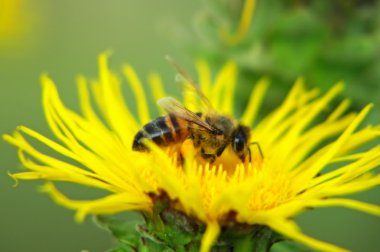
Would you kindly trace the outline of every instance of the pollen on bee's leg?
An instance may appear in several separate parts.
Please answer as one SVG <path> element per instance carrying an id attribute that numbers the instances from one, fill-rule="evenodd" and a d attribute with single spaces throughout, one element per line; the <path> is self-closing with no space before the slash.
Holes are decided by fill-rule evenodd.
<path id="1" fill-rule="evenodd" d="M 191 139 L 186 139 L 182 144 L 181 149 L 180 151 L 184 158 L 185 157 L 194 157 L 196 153 L 195 146 L 194 148 L 193 140 Z"/>
<path id="2" fill-rule="evenodd" d="M 182 167 L 183 167 L 186 159 L 193 158 L 195 154 L 195 149 L 193 143 L 194 142 L 190 139 L 186 139 L 177 149 L 177 154 L 176 158 L 177 162 L 177 166 Z"/>

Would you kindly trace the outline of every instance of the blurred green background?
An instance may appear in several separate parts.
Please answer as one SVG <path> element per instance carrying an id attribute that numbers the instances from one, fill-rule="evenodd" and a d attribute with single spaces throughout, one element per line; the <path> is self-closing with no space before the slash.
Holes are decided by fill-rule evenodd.
<path id="1" fill-rule="evenodd" d="M 40 73 L 47 72 L 54 79 L 66 104 L 73 109 L 78 108 L 75 78 L 79 73 L 95 78 L 97 74 L 97 55 L 108 49 L 112 49 L 111 66 L 117 72 L 123 63 L 131 63 L 145 82 L 149 71 L 156 70 L 161 73 L 166 83 L 173 83 L 173 71 L 164 60 L 164 55 L 171 54 L 193 73 L 192 62 L 196 57 L 202 56 L 208 58 L 215 69 L 228 59 L 236 60 L 240 68 L 240 84 L 238 92 L 241 96 L 240 109 L 248 98 L 244 94 L 260 76 L 266 75 L 272 78 L 272 86 L 265 104 L 268 109 L 278 104 L 297 76 L 305 76 L 309 86 L 318 86 L 325 90 L 338 80 L 347 80 L 346 95 L 353 98 L 355 108 L 360 108 L 367 102 L 374 102 L 377 107 L 367 122 L 379 124 L 380 72 L 380 14 L 378 1 L 317 1 L 273 1 L 259 1 L 252 25 L 245 40 L 237 45 L 225 45 L 218 34 L 220 27 L 236 28 L 242 3 L 238 1 L 195 1 L 155 0 L 137 1 L 126 0 L 94 1 L 0 0 L 0 103 L 0 133 L 11 133 L 17 125 L 25 125 L 51 136 L 44 119 L 41 106 Z M 73 212 L 54 204 L 48 196 L 37 191 L 42 182 L 22 182 L 15 188 L 7 173 L 21 170 L 15 149 L 4 142 L 0 144 L 0 251 L 104 251 L 113 246 L 113 239 L 107 232 L 96 227 L 89 218 L 82 224 L 74 223 Z M 297 218 L 306 233 L 355 251 L 377 251 L 380 246 L 380 218 L 344 209 L 320 209 L 306 212 Z M 15 31 L 1 30 L 1 19 L 5 12 L 5 7 L 14 6 L 15 10 L 9 17 L 14 20 Z M 380 204 L 380 189 L 374 189 L 354 197 L 370 202 Z M 68 191 L 83 198 L 96 196 L 99 192 L 77 186 L 69 186 Z"/>

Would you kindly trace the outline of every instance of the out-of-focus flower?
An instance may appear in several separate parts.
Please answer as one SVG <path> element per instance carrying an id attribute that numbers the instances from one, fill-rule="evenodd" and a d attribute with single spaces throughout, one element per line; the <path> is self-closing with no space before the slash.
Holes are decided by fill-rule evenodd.
<path id="1" fill-rule="evenodd" d="M 229 29 L 223 26 L 220 32 L 222 37 L 225 41 L 226 43 L 231 45 L 236 44 L 237 44 L 243 40 L 247 33 L 250 26 L 256 4 L 256 0 L 246 0 L 244 3 L 244 7 L 242 8 L 242 12 L 240 18 L 239 24 L 235 32 L 232 33 L 226 29 Z"/>
<path id="2" fill-rule="evenodd" d="M 88 90 L 88 80 L 81 76 L 78 80 L 82 113 L 78 114 L 63 105 L 53 82 L 48 76 L 42 75 L 43 91 L 43 105 L 47 121 L 57 140 L 52 140 L 25 126 L 20 126 L 14 134 L 5 136 L 5 140 L 18 148 L 21 162 L 29 171 L 13 174 L 12 178 L 26 180 L 65 181 L 100 188 L 109 192 L 108 196 L 94 200 L 73 200 L 66 197 L 50 182 L 43 186 L 43 191 L 48 192 L 57 203 L 77 211 L 76 218 L 81 221 L 87 214 L 109 214 L 131 210 L 139 210 L 150 216 L 154 216 L 159 199 L 165 198 L 168 208 L 206 225 L 201 242 L 201 251 L 209 251 L 220 235 L 222 227 L 227 229 L 242 224 L 252 227 L 263 226 L 312 248 L 327 251 L 341 251 L 339 247 L 312 238 L 303 233 L 292 218 L 306 209 L 322 207 L 339 206 L 355 209 L 380 216 L 380 206 L 345 198 L 343 196 L 369 189 L 380 184 L 380 176 L 370 172 L 380 164 L 380 147 L 376 146 L 361 152 L 355 151 L 361 146 L 378 137 L 380 130 L 378 126 L 369 126 L 359 129 L 360 124 L 373 106 L 369 105 L 358 113 L 346 113 L 350 101 L 344 100 L 326 116 L 324 120 L 319 120 L 344 86 L 340 83 L 331 88 L 326 94 L 320 95 L 316 89 L 306 90 L 302 80 L 298 80 L 282 104 L 261 120 L 257 120 L 260 105 L 268 85 L 265 79 L 260 80 L 253 90 L 246 108 L 239 120 L 243 124 L 251 127 L 252 134 L 251 141 L 259 143 L 263 156 L 252 146 L 252 161 L 243 163 L 239 160 L 229 146 L 213 165 L 194 157 L 194 147 L 191 140 L 186 140 L 181 147 L 183 162 L 178 162 L 178 155 L 171 150 L 163 149 L 147 142 L 151 151 L 147 153 L 132 151 L 132 145 L 135 135 L 142 126 L 152 120 L 143 86 L 131 66 L 124 66 L 123 72 L 136 101 L 137 116 L 133 115 L 130 106 L 126 105 L 122 96 L 120 79 L 107 68 L 107 55 L 102 54 L 99 59 L 100 79 L 91 83 L 94 98 L 102 117 L 98 116 L 92 104 Z M 220 113 L 237 118 L 234 114 L 234 95 L 236 86 L 237 68 L 233 62 L 227 62 L 213 79 L 206 62 L 200 60 L 197 65 L 201 90 Z M 156 100 L 166 95 L 158 75 L 152 74 L 150 78 L 151 89 Z M 44 153 L 31 144 L 30 139 L 39 141 L 64 158 L 53 157 Z M 192 96 L 184 96 L 183 105 L 197 112 Z M 160 242 L 164 244 L 165 240 L 161 237 Z"/>
<path id="3" fill-rule="evenodd" d="M 34 34 L 33 38 L 30 36 L 32 32 L 36 32 L 35 28 L 36 22 L 36 13 L 32 13 L 36 10 L 25 0 L 1 0 L 0 3 L 0 52 L 8 49 L 12 49 L 17 48 L 30 46 L 31 42 L 34 38 L 36 34 Z"/>

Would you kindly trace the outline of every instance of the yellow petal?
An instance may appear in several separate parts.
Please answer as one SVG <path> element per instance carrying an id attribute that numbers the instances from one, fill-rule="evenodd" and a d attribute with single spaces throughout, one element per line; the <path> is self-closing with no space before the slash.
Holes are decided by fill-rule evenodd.
<path id="1" fill-rule="evenodd" d="M 280 220 L 276 219 L 267 224 L 274 230 L 296 241 L 300 242 L 313 248 L 317 250 L 324 251 L 339 252 L 348 251 L 348 250 L 338 247 L 334 245 L 317 240 L 308 236 L 304 234 L 299 230 L 298 226 L 295 225 L 293 221 L 287 220 Z"/>
<path id="2" fill-rule="evenodd" d="M 361 123 L 372 107 L 372 105 L 369 105 L 364 108 L 349 126 L 343 133 L 338 140 L 333 143 L 329 148 L 328 152 L 327 152 L 320 157 L 309 167 L 305 169 L 298 168 L 298 172 L 303 173 L 298 177 L 302 180 L 306 181 L 315 176 L 336 154 L 340 149 L 347 141 L 348 138 L 359 125 Z"/>
<path id="3" fill-rule="evenodd" d="M 251 92 L 248 105 L 247 106 L 243 114 L 241 119 L 241 123 L 244 125 L 249 125 L 249 126 L 254 124 L 255 120 L 266 91 L 269 85 L 269 79 L 267 78 L 261 78 L 257 83 L 254 88 Z"/>
<path id="4" fill-rule="evenodd" d="M 156 73 L 154 73 L 149 75 L 149 82 L 152 93 L 155 101 L 157 101 L 162 98 L 166 96 L 166 92 L 165 92 L 160 76 Z M 159 109 L 161 113 L 162 114 L 166 113 L 165 112 L 160 106 Z"/>
<path id="5" fill-rule="evenodd" d="M 206 231 L 205 232 L 202 239 L 200 252 L 208 252 L 210 251 L 213 244 L 216 240 L 220 232 L 220 227 L 218 223 L 216 222 L 211 222 L 207 223 Z"/>
<path id="6" fill-rule="evenodd" d="M 330 198 L 331 199 L 321 200 L 316 200 L 318 201 L 311 202 L 311 206 L 318 207 L 343 206 L 342 207 L 350 208 L 364 212 L 375 215 L 380 216 L 380 206 L 372 204 L 362 202 L 355 200 L 350 199 L 346 199 Z"/>
<path id="7" fill-rule="evenodd" d="M 150 117 L 149 113 L 148 104 L 142 84 L 138 77 L 136 73 L 130 65 L 126 65 L 123 69 L 124 74 L 129 83 L 132 90 L 136 99 L 138 114 L 140 121 L 142 125 L 147 123 L 150 121 Z"/>
<path id="8" fill-rule="evenodd" d="M 81 222 L 85 217 L 88 213 L 99 214 L 97 213 L 111 214 L 123 211 L 130 210 L 143 210 L 150 211 L 152 202 L 148 196 L 144 195 L 133 195 L 126 193 L 112 194 L 103 198 L 96 200 L 82 200 L 78 201 L 69 199 L 65 196 L 51 183 L 48 183 L 41 187 L 41 191 L 48 193 L 53 199 L 56 203 L 77 211 L 76 220 Z"/>

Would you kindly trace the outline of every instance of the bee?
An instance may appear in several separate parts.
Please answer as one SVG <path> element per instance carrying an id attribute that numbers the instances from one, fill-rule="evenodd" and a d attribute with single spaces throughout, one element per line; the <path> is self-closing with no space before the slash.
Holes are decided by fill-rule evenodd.
<path id="1" fill-rule="evenodd" d="M 198 150 L 201 157 L 208 162 L 212 163 L 222 154 L 224 150 L 230 146 L 234 152 L 243 163 L 248 158 L 251 162 L 251 151 L 249 147 L 250 135 L 250 131 L 249 127 L 237 123 L 232 119 L 215 111 L 208 100 L 195 83 L 184 70 L 177 65 L 172 59 L 169 59 L 182 77 L 191 85 L 193 90 L 198 94 L 202 101 L 209 108 L 209 112 L 205 113 L 198 112 L 198 113 L 193 112 L 186 108 L 178 101 L 171 97 L 164 97 L 157 102 L 168 114 L 157 118 L 143 126 L 136 134 L 133 142 L 132 149 L 136 151 L 150 151 L 144 144 L 144 140 L 150 140 L 159 146 L 163 147 L 172 146 L 178 143 L 182 143 L 188 138 L 192 139 L 194 147 Z M 261 156 L 263 155 L 257 142 L 253 142 L 258 146 Z"/>

